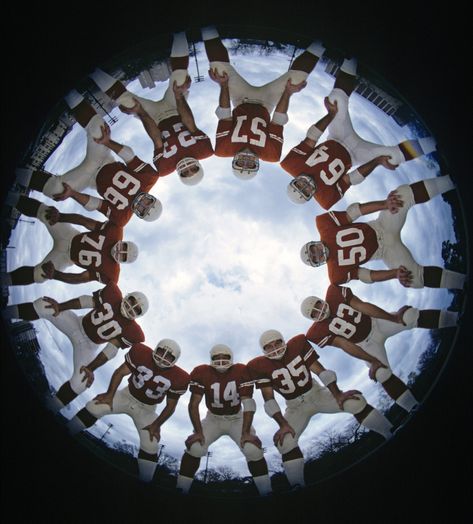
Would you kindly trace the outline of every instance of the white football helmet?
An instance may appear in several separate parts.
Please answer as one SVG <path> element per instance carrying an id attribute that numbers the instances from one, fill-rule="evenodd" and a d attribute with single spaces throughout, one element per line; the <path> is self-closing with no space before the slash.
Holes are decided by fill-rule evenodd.
<path id="1" fill-rule="evenodd" d="M 121 314 L 126 318 L 133 320 L 144 315 L 149 308 L 149 303 L 147 298 L 143 293 L 138 291 L 133 292 L 129 293 L 122 299 L 120 307 Z"/>
<path id="2" fill-rule="evenodd" d="M 259 169 L 259 160 L 258 156 L 254 152 L 247 148 L 235 154 L 232 161 L 232 167 L 234 175 L 238 178 L 244 180 L 248 180 L 254 177 L 257 173 Z"/>
<path id="3" fill-rule="evenodd" d="M 314 267 L 318 267 L 324 264 L 326 264 L 329 256 L 329 249 L 323 242 L 319 241 L 312 241 L 305 244 L 301 249 L 300 256 L 303 262 L 307 265 Z"/>
<path id="4" fill-rule="evenodd" d="M 142 192 L 137 195 L 133 201 L 131 207 L 135 215 L 144 220 L 150 222 L 157 220 L 160 216 L 162 212 L 162 205 L 159 199 L 148 193 Z"/>
<path id="5" fill-rule="evenodd" d="M 132 263 L 137 259 L 138 255 L 138 246 L 134 242 L 130 241 L 117 241 L 113 246 L 111 250 L 111 255 L 117 263 Z"/>
<path id="6" fill-rule="evenodd" d="M 192 186 L 198 184 L 202 180 L 204 173 L 203 169 L 199 161 L 192 157 L 185 157 L 180 160 L 176 165 L 176 171 L 178 172 L 180 180 L 186 185 Z"/>
<path id="7" fill-rule="evenodd" d="M 223 372 L 230 368 L 233 364 L 233 355 L 232 351 L 229 347 L 224 344 L 217 344 L 211 348 L 210 352 L 211 366 L 215 368 L 218 372 Z M 221 358 L 215 359 L 214 356 L 224 355 L 229 358 Z"/>
<path id="8" fill-rule="evenodd" d="M 291 181 L 287 188 L 287 193 L 289 198 L 293 203 L 298 204 L 305 203 L 309 201 L 315 193 L 317 188 L 316 184 L 313 178 L 309 175 L 304 174 L 300 174 Z"/>
<path id="9" fill-rule="evenodd" d="M 180 345 L 179 347 L 178 343 L 171 339 L 162 339 L 157 345 L 153 352 L 153 358 L 157 366 L 163 368 L 169 368 L 175 365 L 180 356 L 181 352 Z"/>
<path id="10" fill-rule="evenodd" d="M 301 311 L 303 315 L 307 318 L 316 322 L 319 322 L 324 320 L 330 316 L 330 311 L 329 304 L 324 300 L 318 297 L 314 296 L 310 296 L 305 298 L 301 304 Z"/>
<path id="11" fill-rule="evenodd" d="M 282 358 L 287 348 L 283 335 L 277 330 L 267 330 L 260 336 L 259 343 L 266 357 L 278 360 Z"/>

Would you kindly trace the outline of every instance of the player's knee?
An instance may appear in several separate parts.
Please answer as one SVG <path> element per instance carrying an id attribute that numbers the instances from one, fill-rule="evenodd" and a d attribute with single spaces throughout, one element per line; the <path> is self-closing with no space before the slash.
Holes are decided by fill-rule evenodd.
<path id="1" fill-rule="evenodd" d="M 251 443 L 247 442 L 243 445 L 242 451 L 245 457 L 248 462 L 253 461 L 258 461 L 262 459 L 264 455 L 262 449 Z"/>
<path id="2" fill-rule="evenodd" d="M 278 449 L 281 454 L 284 455 L 290 452 L 297 447 L 298 447 L 298 439 L 294 438 L 291 434 L 287 434 L 284 439 L 282 445 L 278 443 L 277 446 Z"/>
<path id="3" fill-rule="evenodd" d="M 392 371 L 388 368 L 381 367 L 379 368 L 378 368 L 375 374 L 375 377 L 378 382 L 382 384 L 383 383 L 387 381 L 392 375 Z"/>
<path id="4" fill-rule="evenodd" d="M 308 73 L 304 71 L 298 70 L 289 70 L 288 74 L 289 78 L 290 79 L 292 84 L 299 84 L 306 80 L 308 76 Z"/>
<path id="5" fill-rule="evenodd" d="M 411 307 L 405 311 L 402 317 L 402 320 L 407 327 L 413 327 L 417 326 L 417 324 L 419 317 L 419 311 L 417 308 Z"/>
<path id="6" fill-rule="evenodd" d="M 357 394 L 357 398 L 347 399 L 343 404 L 343 410 L 354 415 L 358 414 L 364 410 L 367 404 L 365 399 L 362 394 L 358 395 Z"/>
<path id="7" fill-rule="evenodd" d="M 100 404 L 96 403 L 95 400 L 91 400 L 86 404 L 85 408 L 88 413 L 97 419 L 108 414 L 112 411 L 109 405 L 104 403 Z"/>
<path id="8" fill-rule="evenodd" d="M 85 391 L 87 387 L 85 381 L 81 381 L 83 377 L 79 374 L 75 373 L 71 378 L 69 382 L 72 390 L 78 395 Z"/>
<path id="9" fill-rule="evenodd" d="M 62 176 L 50 176 L 50 177 L 45 184 L 43 188 L 43 194 L 52 198 L 54 194 L 62 193 L 64 190 L 61 180 Z"/>
<path id="10" fill-rule="evenodd" d="M 51 308 L 47 308 L 50 304 L 41 297 L 37 299 L 32 303 L 33 307 L 39 318 L 47 318 L 53 316 L 54 310 Z M 36 267 L 35 270 L 36 272 Z"/>
<path id="11" fill-rule="evenodd" d="M 186 450 L 188 454 L 195 458 L 200 458 L 206 455 L 207 451 L 207 447 L 202 445 L 198 442 L 194 442 L 191 446 L 189 450 Z"/>
<path id="12" fill-rule="evenodd" d="M 42 283 L 46 281 L 48 279 L 44 276 L 44 270 L 43 272 L 42 266 L 45 262 L 41 262 L 41 263 L 34 267 L 33 274 L 33 279 L 35 283 Z M 38 299 L 41 300 L 43 299 Z M 53 310 L 48 310 L 51 311 Z"/>
<path id="13" fill-rule="evenodd" d="M 100 115 L 96 114 L 91 118 L 86 127 L 87 133 L 91 135 L 94 138 L 100 138 L 102 135 L 102 127 L 106 125 L 103 119 Z"/>
<path id="14" fill-rule="evenodd" d="M 148 460 L 156 460 L 156 458 L 158 447 L 158 441 L 154 438 L 150 440 L 148 432 L 146 436 L 145 434 L 140 440 L 140 452 L 142 451 L 150 456 L 155 458 L 148 458 L 144 456 L 140 458 L 145 458 Z"/>

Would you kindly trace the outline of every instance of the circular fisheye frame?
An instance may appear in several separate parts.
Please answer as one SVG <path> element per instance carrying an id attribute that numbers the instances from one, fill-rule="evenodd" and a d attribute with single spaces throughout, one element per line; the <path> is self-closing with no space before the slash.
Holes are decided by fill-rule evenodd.
<path id="1" fill-rule="evenodd" d="M 406 99 L 368 67 L 313 38 L 271 41 L 228 34 L 211 25 L 191 40 L 185 32 L 162 35 L 95 68 L 52 109 L 33 146 L 25 153 L 4 202 L 6 238 L 1 248 L 3 312 L 16 357 L 38 395 L 74 437 L 114 466 L 155 487 L 206 497 L 262 497 L 297 491 L 343 471 L 397 437 L 431 392 L 452 348 L 464 304 L 466 234 L 455 179 L 429 130 Z M 133 201 L 145 192 L 159 201 L 159 219 L 152 222 L 133 212 Z M 323 242 L 324 263 L 315 268 L 301 262 L 301 247 L 311 241 Z M 304 205 L 295 206 L 297 183 L 288 199 L 288 185 L 300 175 L 308 178 L 313 197 L 300 193 Z M 234 177 L 235 157 L 245 159 L 246 176 Z M 115 252 L 124 242 L 128 246 L 127 265 Z M 187 182 L 183 184 L 176 170 L 185 158 Z M 220 347 L 213 363 L 209 351 Z"/>

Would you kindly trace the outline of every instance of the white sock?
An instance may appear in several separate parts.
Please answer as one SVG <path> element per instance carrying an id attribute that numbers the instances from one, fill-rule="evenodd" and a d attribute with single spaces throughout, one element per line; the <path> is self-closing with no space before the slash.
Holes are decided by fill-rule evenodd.
<path id="1" fill-rule="evenodd" d="M 306 51 L 320 58 L 323 54 L 325 50 L 325 48 L 320 41 L 313 41 L 306 49 Z"/>
<path id="2" fill-rule="evenodd" d="M 356 74 L 357 64 L 357 60 L 356 58 L 352 58 L 350 59 L 344 59 L 342 66 L 341 65 L 340 70 L 346 73 L 355 76 Z"/>
<path id="3" fill-rule="evenodd" d="M 16 183 L 23 185 L 23 186 L 28 187 L 30 182 L 33 171 L 32 169 L 28 168 L 16 168 L 15 171 L 15 179 Z"/>
<path id="4" fill-rule="evenodd" d="M 426 137 L 418 139 L 419 144 L 422 150 L 424 155 L 432 152 L 436 150 L 436 143 L 434 138 L 432 137 Z"/>
<path id="5" fill-rule="evenodd" d="M 413 408 L 417 406 L 418 403 L 411 391 L 408 389 L 403 393 L 396 399 L 396 403 L 401 407 L 407 411 L 410 412 Z"/>
<path id="6" fill-rule="evenodd" d="M 99 88 L 104 92 L 106 91 L 115 84 L 117 80 L 115 78 L 98 68 L 96 68 L 93 73 L 89 75 Z"/>
<path id="7" fill-rule="evenodd" d="M 440 311 L 439 322 L 439 328 L 450 327 L 455 326 L 457 325 L 458 317 L 458 312 L 455 312 L 446 310 L 442 310 Z"/>
<path id="8" fill-rule="evenodd" d="M 188 493 L 191 487 L 192 483 L 194 479 L 189 477 L 184 476 L 178 473 L 176 488 L 182 490 L 183 493 L 186 494 Z"/>
<path id="9" fill-rule="evenodd" d="M 173 34 L 173 40 L 171 52 L 171 57 L 183 57 L 188 56 L 189 52 L 188 42 L 186 36 L 186 32 L 181 32 Z"/>
<path id="10" fill-rule="evenodd" d="M 150 482 L 153 478 L 157 466 L 157 462 L 144 459 L 138 458 L 138 462 L 139 476 L 140 480 L 146 482 Z"/>
<path id="11" fill-rule="evenodd" d="M 207 26 L 201 30 L 203 41 L 212 39 L 220 37 L 219 36 L 219 34 L 217 30 L 214 26 Z"/>
<path id="12" fill-rule="evenodd" d="M 268 474 L 264 474 L 266 475 L 261 475 L 253 478 L 256 487 L 258 491 L 261 496 L 265 496 L 271 493 L 272 491 L 271 482 Z"/>
<path id="13" fill-rule="evenodd" d="M 86 428 L 85 424 L 76 416 L 74 416 L 66 425 L 67 429 L 71 435 L 75 435 L 77 434 Z"/>
<path id="14" fill-rule="evenodd" d="M 441 288 L 454 289 L 463 289 L 464 284 L 466 277 L 466 275 L 449 270 L 443 269 L 439 288 L 440 286 Z"/>
<path id="15" fill-rule="evenodd" d="M 298 486 L 305 487 L 304 472 L 304 458 L 298 458 L 291 460 L 287 461 L 283 461 L 283 464 L 286 475 L 290 485 L 293 486 L 300 485 Z"/>
<path id="16" fill-rule="evenodd" d="M 444 193 L 455 188 L 455 186 L 450 176 L 446 175 L 447 176 L 442 176 L 425 180 L 423 182 L 426 188 L 428 194 L 431 199 L 437 195 Z"/>
<path id="17" fill-rule="evenodd" d="M 392 435 L 391 431 L 392 425 L 386 417 L 380 413 L 377 409 L 373 409 L 363 420 L 361 423 L 363 426 L 382 435 L 386 439 L 390 438 Z"/>
<path id="18" fill-rule="evenodd" d="M 81 103 L 84 99 L 84 98 L 79 92 L 74 89 L 73 88 L 64 98 L 65 100 L 70 109 L 73 109 Z"/>

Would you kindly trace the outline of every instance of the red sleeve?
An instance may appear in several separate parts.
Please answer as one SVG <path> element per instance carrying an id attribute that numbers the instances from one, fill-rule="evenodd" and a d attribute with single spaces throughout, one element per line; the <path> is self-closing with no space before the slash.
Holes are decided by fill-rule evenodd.
<path id="1" fill-rule="evenodd" d="M 334 336 L 330 331 L 328 326 L 330 321 L 325 320 L 321 322 L 314 322 L 307 332 L 306 338 L 320 347 L 323 347 L 332 343 Z M 318 359 L 318 356 L 316 352 L 316 359 Z"/>
<path id="2" fill-rule="evenodd" d="M 223 120 L 219 120 L 218 127 L 217 126 L 216 136 L 215 155 L 222 157 L 229 157 L 233 156 L 233 146 L 231 142 L 231 132 L 233 128 L 233 119 L 227 119 Z"/>
<path id="3" fill-rule="evenodd" d="M 307 339 L 305 335 L 301 334 L 294 337 L 288 341 L 288 346 L 294 344 L 302 358 L 304 362 L 309 369 L 313 362 L 319 358 L 319 356 L 311 345 Z"/>
<path id="4" fill-rule="evenodd" d="M 239 389 L 239 393 L 240 397 L 252 397 L 253 395 L 254 384 L 251 378 L 248 370 L 246 366 L 242 366 L 241 371 L 241 375 Z"/>
<path id="5" fill-rule="evenodd" d="M 196 393 L 201 395 L 205 395 L 205 386 L 203 378 L 202 367 L 198 366 L 199 367 L 194 368 L 190 375 L 190 393 Z"/>
<path id="6" fill-rule="evenodd" d="M 280 160 L 283 142 L 283 126 L 270 122 L 267 132 L 267 143 L 265 148 L 261 152 L 261 159 L 270 162 L 277 162 Z"/>
<path id="7" fill-rule="evenodd" d="M 142 360 L 141 356 L 142 352 L 142 345 L 138 343 L 139 344 L 133 344 L 128 352 L 125 356 L 125 360 L 129 367 L 135 370 Z"/>
<path id="8" fill-rule="evenodd" d="M 127 347 L 135 343 L 143 342 L 145 339 L 144 334 L 140 326 L 134 321 L 131 324 L 127 325 L 123 333 L 120 337 L 120 348 Z"/>
<path id="9" fill-rule="evenodd" d="M 184 394 L 187 390 L 189 383 L 190 378 L 188 373 L 183 370 L 182 368 L 174 367 L 173 370 L 175 372 L 175 376 L 172 381 L 171 385 L 166 395 L 170 398 L 178 398 Z"/>
<path id="10" fill-rule="evenodd" d="M 350 224 L 351 221 L 345 211 L 330 211 L 330 212 L 319 215 L 316 218 L 316 226 L 320 233 L 325 230 L 329 229 L 333 227 Z"/>
<path id="11" fill-rule="evenodd" d="M 247 368 L 250 376 L 258 390 L 264 387 L 271 386 L 272 382 L 271 375 L 270 373 L 263 369 L 264 365 L 263 356 L 262 358 L 258 358 L 254 359 L 247 364 Z"/>

